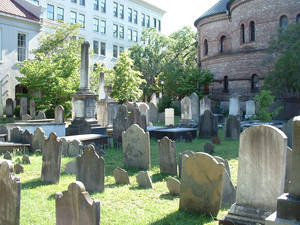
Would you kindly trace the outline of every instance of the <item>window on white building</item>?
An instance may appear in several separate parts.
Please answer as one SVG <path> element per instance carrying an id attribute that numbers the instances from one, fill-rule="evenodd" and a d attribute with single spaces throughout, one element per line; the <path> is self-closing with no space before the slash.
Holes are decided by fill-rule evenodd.
<path id="1" fill-rule="evenodd" d="M 119 54 L 122 55 L 120 54 L 124 52 L 124 47 L 120 46 L 119 49 Z"/>
<path id="2" fill-rule="evenodd" d="M 54 20 L 54 6 L 49 4 L 47 6 L 47 18 L 50 20 Z"/>
<path id="3" fill-rule="evenodd" d="M 117 45 L 113 45 L 113 57 L 116 58 L 118 57 L 118 46 Z"/>
<path id="4" fill-rule="evenodd" d="M 94 40 L 93 43 L 93 50 L 94 54 L 98 55 L 99 53 L 99 42 Z"/>
<path id="5" fill-rule="evenodd" d="M 99 32 L 99 19 L 95 18 L 93 20 L 93 31 L 95 32 Z"/>
<path id="6" fill-rule="evenodd" d="M 100 48 L 101 46 L 100 50 L 100 54 L 103 56 L 107 55 L 106 54 L 106 43 L 105 42 L 101 42 Z"/>
<path id="7" fill-rule="evenodd" d="M 105 20 L 101 20 L 100 25 L 100 32 L 101 34 L 105 34 L 106 32 L 106 21 Z"/>
<path id="8" fill-rule="evenodd" d="M 124 26 L 120 26 L 119 29 L 119 37 L 122 39 L 124 39 Z"/>
<path id="9" fill-rule="evenodd" d="M 157 21 L 156 18 L 153 18 L 153 25 L 156 29 L 157 25 Z"/>
<path id="10" fill-rule="evenodd" d="M 94 0 L 93 5 L 94 10 L 99 10 L 99 0 Z"/>
<path id="11" fill-rule="evenodd" d="M 158 20 L 158 30 L 161 31 L 161 22 L 162 21 Z"/>
<path id="12" fill-rule="evenodd" d="M 147 27 L 150 27 L 150 16 L 148 14 L 146 18 L 146 23 Z"/>
<path id="13" fill-rule="evenodd" d="M 133 15 L 133 19 L 135 24 L 138 24 L 138 12 L 135 10 L 134 9 Z"/>
<path id="14" fill-rule="evenodd" d="M 71 0 L 71 2 L 76 3 L 77 3 L 77 0 Z"/>
<path id="15" fill-rule="evenodd" d="M 142 23 L 141 21 L 143 27 L 144 25 L 145 27 L 146 17 L 144 13 L 142 13 L 142 14 L 141 19 Z"/>
<path id="16" fill-rule="evenodd" d="M 70 16 L 71 20 L 70 18 L 70 23 L 73 24 L 77 23 L 77 13 L 73 11 L 71 11 Z"/>
<path id="17" fill-rule="evenodd" d="M 132 29 L 129 28 L 128 31 L 128 41 L 132 41 Z"/>
<path id="18" fill-rule="evenodd" d="M 113 3 L 113 15 L 114 17 L 118 17 L 118 3 L 114 2 Z"/>
<path id="19" fill-rule="evenodd" d="M 106 11 L 106 0 L 100 0 L 101 1 L 100 4 L 101 2 L 100 8 L 101 6 L 101 12 L 105 13 Z"/>
<path id="20" fill-rule="evenodd" d="M 85 27 L 85 15 L 81 14 L 79 14 L 78 21 L 81 26 L 82 29 L 86 28 Z"/>
<path id="21" fill-rule="evenodd" d="M 132 9 L 130 8 L 128 8 L 128 22 L 132 22 Z"/>
<path id="22" fill-rule="evenodd" d="M 120 15 L 120 19 L 124 19 L 124 5 L 120 4 L 119 15 Z"/>
<path id="23" fill-rule="evenodd" d="M 20 33 L 18 33 L 17 42 L 17 58 L 19 62 L 24 62 L 22 61 L 26 60 L 27 53 L 26 38 L 26 34 Z"/>
<path id="24" fill-rule="evenodd" d="M 118 36 L 118 25 L 114 24 L 113 25 L 113 35 L 116 39 Z"/>
<path id="25" fill-rule="evenodd" d="M 79 0 L 79 4 L 83 6 L 85 6 L 85 0 Z"/>
<path id="26" fill-rule="evenodd" d="M 57 18 L 58 20 L 62 20 L 63 22 L 64 18 L 64 9 L 63 8 L 57 7 Z"/>
<path id="27" fill-rule="evenodd" d="M 133 31 L 133 40 L 134 42 L 138 42 L 138 32 L 137 31 Z"/>

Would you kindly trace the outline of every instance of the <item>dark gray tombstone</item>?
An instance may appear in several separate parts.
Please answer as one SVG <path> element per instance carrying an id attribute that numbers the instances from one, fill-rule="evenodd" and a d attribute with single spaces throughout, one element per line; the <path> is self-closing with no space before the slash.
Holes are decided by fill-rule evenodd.
<path id="1" fill-rule="evenodd" d="M 217 119 L 212 113 L 210 110 L 206 110 L 203 115 L 200 116 L 199 121 L 199 137 L 202 138 L 210 138 L 218 135 L 218 130 Z"/>
<path id="2" fill-rule="evenodd" d="M 158 109 L 156 105 L 153 103 L 151 102 L 148 104 L 149 108 L 149 113 L 148 111 L 149 117 L 149 121 L 153 123 L 157 123 L 158 121 Z"/>
<path id="3" fill-rule="evenodd" d="M 56 225 L 100 225 L 100 201 L 96 200 L 96 201 L 92 200 L 89 195 L 86 191 L 83 183 L 79 181 L 71 183 L 68 187 L 67 191 L 56 193 Z"/>
<path id="4" fill-rule="evenodd" d="M 238 140 L 239 140 L 240 132 L 240 123 L 239 119 L 236 116 L 230 115 L 229 116 L 226 120 L 225 125 L 225 137 L 229 139 Z"/>
<path id="5" fill-rule="evenodd" d="M 113 137 L 114 145 L 117 146 L 121 146 L 122 144 L 122 132 L 127 130 L 127 120 L 128 114 L 127 107 L 124 105 L 119 105 L 117 115 L 115 119 L 113 121 Z"/>
<path id="6" fill-rule="evenodd" d="M 45 133 L 42 128 L 38 127 L 40 128 L 37 128 L 34 132 L 33 136 L 32 137 L 31 147 L 32 151 L 36 151 L 36 150 L 40 149 L 41 153 L 43 151 L 45 143 L 45 141 L 47 138 L 45 134 Z"/>
<path id="7" fill-rule="evenodd" d="M 59 105 L 55 107 L 55 122 L 58 123 L 64 123 L 64 107 L 61 105 Z"/>
<path id="8" fill-rule="evenodd" d="M 56 183 L 58 183 L 60 178 L 61 155 L 60 142 L 55 133 L 51 132 L 53 133 L 50 133 L 49 138 L 45 141 L 44 148 L 42 154 L 42 167 L 41 180 L 45 182 Z"/>
<path id="9" fill-rule="evenodd" d="M 211 142 L 207 142 L 206 144 L 205 142 L 204 148 L 204 152 L 210 154 L 210 155 L 214 153 L 214 149 L 215 147 L 213 143 Z"/>
<path id="10" fill-rule="evenodd" d="M 140 110 L 139 110 L 138 106 L 134 105 L 129 113 L 127 123 L 127 127 L 129 127 L 133 124 L 138 124 L 145 132 L 147 131 L 147 127 L 146 116 L 141 114 Z"/>
<path id="11" fill-rule="evenodd" d="M 20 116 L 22 119 L 22 116 L 27 114 L 28 112 L 28 102 L 27 97 L 21 97 L 20 100 Z"/>
<path id="12" fill-rule="evenodd" d="M 14 113 L 14 103 L 13 99 L 9 98 L 6 100 L 5 112 L 6 116 L 6 117 L 10 118 L 13 117 Z"/>
<path id="13" fill-rule="evenodd" d="M 10 130 L 10 139 L 8 139 L 12 142 L 17 143 L 23 143 L 23 137 L 24 131 L 19 127 L 14 127 L 14 128 Z"/>
<path id="14" fill-rule="evenodd" d="M 83 182 L 85 186 L 87 191 L 96 192 L 103 192 L 104 190 L 104 181 L 105 175 L 104 164 L 104 160 L 103 158 L 98 156 L 93 145 L 88 145 L 90 146 L 85 147 L 83 154 L 81 156 L 77 156 L 76 160 L 77 164 L 77 173 L 76 180 L 79 181 Z"/>
<path id="15" fill-rule="evenodd" d="M 158 146 L 160 165 L 160 172 L 162 173 L 174 175 L 177 175 L 177 171 L 176 152 L 175 141 L 170 140 L 168 137 L 165 137 L 158 141 Z"/>
<path id="16" fill-rule="evenodd" d="M 288 139 L 288 145 L 291 149 L 292 148 L 293 142 L 293 118 L 289 120 L 284 124 L 283 128 L 283 132 L 287 135 Z"/>
<path id="17" fill-rule="evenodd" d="M 34 114 L 36 114 L 35 107 L 35 102 L 32 98 L 29 103 L 29 108 L 30 116 L 34 119 L 36 115 Z"/>

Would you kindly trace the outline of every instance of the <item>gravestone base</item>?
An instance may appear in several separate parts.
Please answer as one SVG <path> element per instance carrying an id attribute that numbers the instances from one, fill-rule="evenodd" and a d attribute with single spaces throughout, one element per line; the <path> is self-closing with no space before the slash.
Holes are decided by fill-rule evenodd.
<path id="1" fill-rule="evenodd" d="M 293 197 L 288 194 L 289 193 L 284 193 L 284 194 L 277 198 L 277 217 L 284 219 L 291 220 L 298 220 L 300 224 L 300 198 Z"/>
<path id="2" fill-rule="evenodd" d="M 100 126 L 95 118 L 75 118 L 66 130 L 66 136 L 76 135 L 89 134 L 98 134 L 105 135 L 107 134 L 106 130 L 107 128 L 106 127 L 102 127 Z"/>
<path id="3" fill-rule="evenodd" d="M 272 214 L 272 211 L 265 211 L 250 207 L 238 205 L 236 203 L 231 206 L 231 207 L 227 216 L 223 219 L 219 221 L 219 224 L 224 225 L 233 225 L 231 224 L 238 225 L 252 225 L 265 224 L 265 220 L 268 216 Z"/>
<path id="4" fill-rule="evenodd" d="M 300 225 L 300 222 L 290 220 L 279 218 L 278 219 L 277 212 L 275 212 L 268 217 L 267 218 L 265 222 L 265 225 Z"/>

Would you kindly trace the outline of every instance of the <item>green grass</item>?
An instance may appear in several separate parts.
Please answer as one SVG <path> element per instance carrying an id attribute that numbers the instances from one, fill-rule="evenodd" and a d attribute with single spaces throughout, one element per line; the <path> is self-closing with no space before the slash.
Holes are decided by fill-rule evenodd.
<path id="1" fill-rule="evenodd" d="M 191 213 L 179 211 L 179 197 L 169 195 L 167 189 L 165 179 L 169 176 L 160 174 L 159 169 L 158 147 L 156 141 L 151 140 L 151 153 L 152 167 L 150 171 L 153 182 L 153 189 L 147 190 L 138 188 L 135 178 L 138 170 L 134 169 L 127 169 L 130 176 L 131 185 L 116 185 L 112 173 L 113 169 L 118 166 L 123 168 L 122 149 L 107 149 L 105 159 L 105 191 L 102 193 L 90 193 L 92 198 L 100 200 L 101 208 L 101 224 L 106 225 L 123 225 L 127 224 L 134 225 L 138 224 L 167 225 L 182 224 L 186 225 L 195 224 L 218 224 L 212 217 L 201 215 L 196 215 Z M 41 182 L 40 177 L 42 161 L 42 157 L 38 155 L 31 155 L 30 157 L 32 164 L 28 165 L 24 165 L 25 173 L 17 175 L 21 180 L 22 184 L 21 197 L 21 225 L 55 225 L 55 193 L 65 191 L 69 184 L 77 179 L 74 175 L 69 175 L 61 172 L 60 183 L 54 185 Z M 221 133 L 222 144 L 216 146 L 216 155 L 220 156 L 229 161 L 232 175 L 233 183 L 236 184 L 237 170 L 238 146 L 238 142 L 234 141 L 224 140 L 222 131 Z M 201 139 L 196 139 L 192 143 L 176 142 L 176 148 L 177 154 L 186 150 L 202 151 L 204 144 L 209 140 Z M 66 164 L 75 159 L 71 158 L 63 157 L 61 171 L 64 171 Z M 228 208 L 220 210 L 218 217 L 219 219 L 226 215 Z M 14 155 L 14 159 L 21 157 Z"/>

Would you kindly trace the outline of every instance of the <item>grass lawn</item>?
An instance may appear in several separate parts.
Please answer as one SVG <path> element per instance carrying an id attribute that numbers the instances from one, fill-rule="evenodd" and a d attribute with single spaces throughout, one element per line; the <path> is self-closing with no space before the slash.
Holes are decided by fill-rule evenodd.
<path id="1" fill-rule="evenodd" d="M 178 211 L 179 205 L 179 197 L 169 195 L 167 189 L 165 179 L 169 176 L 160 174 L 159 169 L 158 147 L 156 140 L 151 140 L 151 153 L 152 167 L 150 173 L 152 175 L 153 189 L 146 190 L 138 188 L 135 177 L 138 171 L 134 169 L 127 169 L 130 176 L 131 185 L 116 185 L 112 173 L 113 169 L 118 166 L 123 168 L 122 149 L 106 149 L 105 164 L 105 191 L 102 193 L 90 193 L 92 199 L 100 199 L 101 209 L 101 224 L 106 225 L 111 225 L 115 224 L 122 225 L 150 224 L 155 225 L 168 225 L 213 224 L 217 224 L 217 221 L 208 216 L 191 214 L 186 212 Z M 30 155 L 32 164 L 28 165 L 24 165 L 25 173 L 17 175 L 21 180 L 22 185 L 21 196 L 21 225 L 55 225 L 55 193 L 65 191 L 69 184 L 76 180 L 76 176 L 63 173 L 66 164 L 75 159 L 64 157 L 62 158 L 60 183 L 54 185 L 41 182 L 40 178 L 42 159 L 41 155 Z M 216 155 L 220 156 L 229 161 L 233 182 L 236 185 L 238 157 L 238 141 L 234 141 L 224 140 L 223 132 L 219 131 L 223 144 L 216 146 Z M 176 148 L 177 154 L 186 150 L 203 151 L 203 147 L 207 140 L 203 139 L 197 139 L 190 143 L 180 142 L 176 143 Z M 228 208 L 220 210 L 218 218 L 222 218 L 227 212 Z M 14 155 L 14 160 L 22 156 Z"/>

